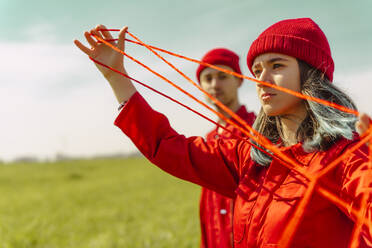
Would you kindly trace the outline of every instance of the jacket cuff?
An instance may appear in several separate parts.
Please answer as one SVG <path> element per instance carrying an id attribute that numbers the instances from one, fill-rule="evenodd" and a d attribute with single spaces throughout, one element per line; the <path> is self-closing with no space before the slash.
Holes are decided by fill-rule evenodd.
<path id="1" fill-rule="evenodd" d="M 119 114 L 115 120 L 113 124 L 119 127 L 123 126 L 127 119 L 131 117 L 128 116 L 131 111 L 131 109 L 135 108 L 136 105 L 141 105 L 142 102 L 145 102 L 144 98 L 137 92 L 135 92 L 129 99 L 122 108 Z"/>

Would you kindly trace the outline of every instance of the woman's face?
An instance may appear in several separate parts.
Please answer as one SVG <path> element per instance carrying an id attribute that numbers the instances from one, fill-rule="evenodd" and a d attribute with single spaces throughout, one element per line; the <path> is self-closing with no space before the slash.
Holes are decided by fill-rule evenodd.
<path id="1" fill-rule="evenodd" d="M 258 80 L 263 81 L 283 87 L 297 92 L 301 92 L 301 87 L 299 66 L 296 58 L 282 54 L 276 53 L 267 53 L 259 55 L 255 59 L 252 68 L 253 73 Z M 305 108 L 305 106 L 302 99 L 287 93 L 260 84 L 256 84 L 257 93 L 264 111 L 268 116 L 303 115 Z"/>

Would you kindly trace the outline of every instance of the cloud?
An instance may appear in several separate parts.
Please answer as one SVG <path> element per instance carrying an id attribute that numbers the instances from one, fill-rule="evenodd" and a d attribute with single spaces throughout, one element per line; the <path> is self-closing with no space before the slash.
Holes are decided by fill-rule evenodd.
<path id="1" fill-rule="evenodd" d="M 58 44 L 48 41 L 31 41 L 27 42 L 7 43 L 3 41 L 0 45 L 0 51 L 2 58 L 0 65 L 4 71 L 0 75 L 1 88 L 0 93 L 0 113 L 2 117 L 0 124 L 0 159 L 11 160 L 19 156 L 36 156 L 42 158 L 53 158 L 56 153 L 78 156 L 124 152 L 131 152 L 136 150 L 129 140 L 112 124 L 117 114 L 117 103 L 108 84 L 98 72 L 94 65 L 72 44 Z M 154 107 L 159 109 L 167 114 L 175 127 L 187 133 L 201 134 L 209 124 L 197 117 L 195 122 L 190 120 L 195 119 L 195 115 L 140 87 L 139 89 Z M 126 61 L 129 73 L 136 78 L 174 96 L 186 104 L 192 104 L 190 101 L 150 73 L 146 73 L 145 70 L 134 64 Z M 139 50 L 139 55 L 134 48 L 128 48 L 136 57 L 141 59 L 157 71 L 169 76 L 172 81 L 179 82 L 183 87 L 187 87 L 185 81 L 157 58 L 148 58 L 140 53 L 145 49 Z M 194 73 L 193 65 L 175 60 L 175 65 Z"/>
<path id="2" fill-rule="evenodd" d="M 57 152 L 76 156 L 91 156 L 97 154 L 106 154 L 122 152 L 132 152 L 137 150 L 121 131 L 112 125 L 117 113 L 117 103 L 108 84 L 87 57 L 78 50 L 72 43 L 64 44 L 57 43 L 54 38 L 55 29 L 48 25 L 29 30 L 30 38 L 28 42 L 17 42 L 13 43 L 5 42 L 0 43 L 0 53 L 2 57 L 0 64 L 2 71 L 0 75 L 1 88 L 0 93 L 0 114 L 2 118 L 0 125 L 0 159 L 11 160 L 16 157 L 26 155 L 44 158 L 53 158 Z M 204 135 L 213 125 L 205 120 L 169 101 L 141 87 L 137 87 L 155 109 L 165 113 L 176 130 L 186 135 Z M 358 71 L 344 72 L 335 76 L 335 82 L 347 91 L 356 102 L 360 109 L 372 114 L 369 101 L 371 92 L 372 72 L 367 67 Z M 175 98 L 214 119 L 216 117 L 161 80 L 138 65 L 125 59 L 127 70 L 133 77 Z M 184 79 L 144 48 L 133 45 L 127 45 L 127 52 L 201 99 L 202 95 Z M 253 83 L 248 81 L 243 84 L 240 95 L 241 102 L 247 105 L 250 110 L 258 111 L 259 107 Z M 195 79 L 196 64 L 167 56 L 166 57 L 191 78 Z M 183 48 L 179 53 L 195 58 L 200 58 L 208 48 L 196 49 L 194 44 L 190 47 L 177 43 L 177 47 Z M 45 32 L 50 33 L 50 38 L 40 40 L 37 35 Z M 242 63 L 242 68 L 248 76 L 248 71 Z"/>
<path id="3" fill-rule="evenodd" d="M 50 23 L 46 20 L 42 21 L 40 21 L 36 24 L 29 25 L 29 26 L 21 31 L 26 40 L 33 42 L 51 43 L 57 41 L 57 36 L 56 27 Z"/>
<path id="4" fill-rule="evenodd" d="M 77 142 L 70 139 L 77 136 L 70 131 L 74 127 L 85 130 L 78 124 L 82 122 L 81 117 L 83 112 L 84 96 L 90 94 L 88 98 L 96 96 L 97 100 L 101 95 L 96 86 L 100 83 L 98 77 L 93 72 L 94 68 L 91 64 L 87 63 L 85 58 L 79 55 L 71 45 L 60 45 L 44 42 L 33 42 L 23 43 L 0 43 L 0 52 L 3 58 L 0 65 L 5 70 L 0 75 L 1 86 L 0 97 L 1 104 L 0 111 L 2 118 L 0 134 L 0 145 L 1 149 L 0 158 L 8 160 L 21 155 L 51 157 L 57 152 L 63 152 L 70 147 L 74 149 Z M 82 74 L 76 80 L 71 81 L 78 73 Z M 89 87 L 85 82 L 93 82 L 93 87 Z M 92 73 L 80 73 L 83 71 Z"/>

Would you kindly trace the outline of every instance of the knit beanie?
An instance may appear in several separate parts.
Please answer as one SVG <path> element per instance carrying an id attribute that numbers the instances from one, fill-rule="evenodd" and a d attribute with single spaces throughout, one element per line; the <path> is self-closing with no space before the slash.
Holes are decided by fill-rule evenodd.
<path id="1" fill-rule="evenodd" d="M 260 34 L 256 40 L 252 43 L 247 56 L 247 65 L 253 75 L 252 67 L 254 60 L 258 55 L 271 52 L 275 53 L 279 53 L 294 57 L 305 62 L 324 73 L 328 79 L 332 82 L 334 69 L 334 63 L 332 58 L 329 44 L 325 35 L 316 23 L 311 18 L 300 18 L 296 19 L 289 19 L 280 21 L 272 25 Z"/>
<path id="2" fill-rule="evenodd" d="M 232 51 L 225 48 L 216 48 L 206 53 L 202 59 L 202 63 L 203 62 L 214 65 L 224 65 L 228 66 L 234 70 L 237 73 L 241 74 L 241 72 L 239 64 L 239 56 L 235 53 Z M 200 75 L 202 71 L 207 67 L 203 65 L 199 65 L 196 72 L 197 79 L 200 84 Z"/>

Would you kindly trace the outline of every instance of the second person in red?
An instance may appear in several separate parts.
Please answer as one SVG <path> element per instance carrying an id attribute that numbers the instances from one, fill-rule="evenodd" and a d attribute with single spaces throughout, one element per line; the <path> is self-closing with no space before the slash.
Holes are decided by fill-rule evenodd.
<path id="1" fill-rule="evenodd" d="M 201 248 L 229 248 L 233 247 L 233 234 L 232 232 L 234 199 L 222 195 L 216 192 L 203 187 L 201 192 L 200 205 Z M 248 112 L 245 106 L 240 104 L 238 92 L 243 80 L 215 69 L 200 65 L 197 70 L 196 75 L 201 87 L 207 92 L 233 111 L 249 125 L 253 124 L 255 117 L 254 112 Z M 203 62 L 217 66 L 241 74 L 238 55 L 232 51 L 224 48 L 217 48 L 206 53 L 202 59 Z M 240 137 L 245 135 L 233 126 L 220 119 L 219 118 L 218 123 L 230 131 L 230 132 L 224 130 L 218 126 L 206 135 L 206 142 L 212 143 L 219 139 L 226 139 Z M 216 110 L 225 116 L 229 115 L 216 105 Z M 211 104 L 215 103 L 207 97 L 206 100 Z"/>

